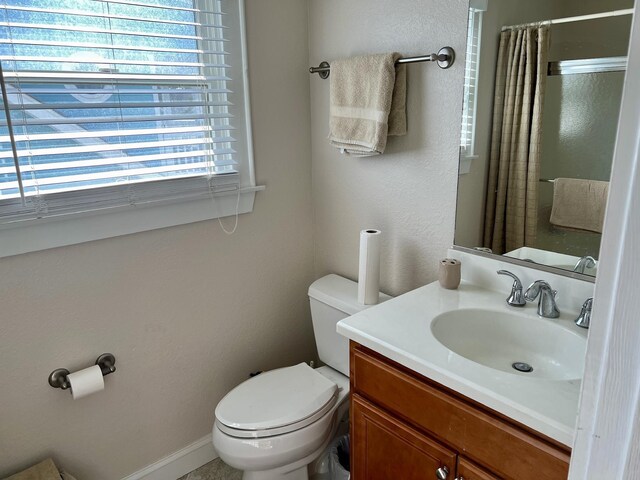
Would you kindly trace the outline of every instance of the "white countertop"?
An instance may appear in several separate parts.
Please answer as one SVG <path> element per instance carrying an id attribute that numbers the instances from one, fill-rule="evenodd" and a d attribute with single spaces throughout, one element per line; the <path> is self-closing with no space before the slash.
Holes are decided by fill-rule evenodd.
<path id="1" fill-rule="evenodd" d="M 458 290 L 446 290 L 440 287 L 438 281 L 341 320 L 337 325 L 338 333 L 412 370 L 468 397 L 567 446 L 572 447 L 581 384 L 581 380 L 555 380 L 536 378 L 515 372 L 510 373 L 490 368 L 467 359 L 449 350 L 436 339 L 431 331 L 431 322 L 437 315 L 448 311 L 467 308 L 476 308 L 516 314 L 513 307 L 506 306 L 507 290 L 502 294 L 466 283 L 461 284 Z M 577 312 L 563 313 L 559 319 L 547 319 L 586 338 L 587 331 L 574 325 L 573 321 Z M 535 304 L 530 304 L 525 308 L 517 309 L 517 315 L 537 318 Z"/>

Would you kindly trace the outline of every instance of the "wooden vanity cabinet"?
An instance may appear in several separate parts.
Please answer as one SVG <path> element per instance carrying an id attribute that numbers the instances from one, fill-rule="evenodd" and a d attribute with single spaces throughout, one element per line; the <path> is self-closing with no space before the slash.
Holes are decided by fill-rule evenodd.
<path id="1" fill-rule="evenodd" d="M 567 479 L 570 449 L 522 425 L 412 371 L 352 341 L 350 351 L 351 403 L 351 474 L 353 480 L 439 479 L 447 469 L 447 480 L 461 479 L 468 480 L 558 480 Z"/>
<path id="2" fill-rule="evenodd" d="M 495 476 L 461 456 L 459 456 L 457 465 L 456 478 L 458 480 L 500 480 L 499 477 Z"/>

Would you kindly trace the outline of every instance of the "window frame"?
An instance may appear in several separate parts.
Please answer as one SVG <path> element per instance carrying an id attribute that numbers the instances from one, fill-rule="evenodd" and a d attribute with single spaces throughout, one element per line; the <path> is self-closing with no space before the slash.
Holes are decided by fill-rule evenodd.
<path id="1" fill-rule="evenodd" d="M 469 135 L 469 142 L 466 146 L 462 144 L 462 131 L 464 131 L 464 122 L 461 126 L 460 150 L 461 166 L 464 164 L 465 168 L 461 168 L 460 174 L 468 173 L 471 161 L 477 158 L 475 148 L 476 138 L 475 138 L 477 118 L 478 88 L 480 69 L 480 60 L 482 40 L 482 31 L 483 17 L 488 7 L 488 0 L 471 0 L 469 6 L 467 36 L 467 49 L 466 54 L 469 55 L 469 51 L 468 34 L 471 27 L 472 15 L 474 18 L 474 27 L 477 23 L 477 37 L 478 37 L 474 59 L 476 63 L 475 74 L 473 79 L 474 85 L 474 94 L 473 101 L 469 102 L 467 96 L 467 65 L 470 57 L 466 57 L 465 66 L 462 120 L 465 120 L 465 113 L 471 112 L 472 121 L 467 122 Z"/>
<path id="2" fill-rule="evenodd" d="M 0 258 L 30 252 L 158 229 L 252 212 L 256 192 L 264 190 L 264 186 L 256 186 L 255 180 L 254 159 L 248 67 L 244 0 L 221 0 L 227 7 L 224 12 L 229 24 L 238 27 L 229 29 L 228 46 L 230 57 L 234 59 L 231 63 L 230 76 L 236 91 L 242 89 L 241 101 L 236 101 L 234 132 L 239 134 L 234 146 L 237 152 L 239 184 L 230 189 L 225 187 L 224 175 L 211 177 L 212 190 L 208 193 L 205 189 L 199 199 L 167 199 L 148 204 L 123 206 L 102 210 L 49 216 L 0 224 Z M 214 0 L 196 0 L 201 8 L 207 11 Z M 149 182 L 151 188 L 164 188 L 156 182 Z"/>

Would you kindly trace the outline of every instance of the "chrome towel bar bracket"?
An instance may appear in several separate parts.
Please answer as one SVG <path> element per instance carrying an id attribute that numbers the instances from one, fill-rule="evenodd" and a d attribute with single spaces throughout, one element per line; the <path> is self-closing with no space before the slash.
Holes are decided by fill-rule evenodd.
<path id="1" fill-rule="evenodd" d="M 423 62 L 436 62 L 441 69 L 447 69 L 453 65 L 455 60 L 455 51 L 450 47 L 443 47 L 438 52 L 421 56 L 407 57 L 397 60 L 396 64 L 403 64 Z M 324 60 L 318 67 L 309 67 L 309 73 L 318 73 L 321 78 L 324 79 L 328 78 L 330 73 L 330 64 Z"/>
<path id="2" fill-rule="evenodd" d="M 48 382 L 51 387 L 58 388 L 65 390 L 70 388 L 70 384 L 67 377 L 70 373 L 68 369 L 60 368 L 55 370 L 49 375 Z M 114 355 L 110 353 L 104 353 L 97 358 L 94 363 L 100 367 L 103 377 L 116 371 L 115 363 L 116 361 Z"/>

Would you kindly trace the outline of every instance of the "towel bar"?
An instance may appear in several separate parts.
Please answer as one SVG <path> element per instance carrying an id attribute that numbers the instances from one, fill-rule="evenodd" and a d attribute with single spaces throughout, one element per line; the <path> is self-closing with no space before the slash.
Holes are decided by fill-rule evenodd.
<path id="1" fill-rule="evenodd" d="M 421 56 L 407 57 L 397 60 L 396 64 L 403 64 L 423 62 L 436 62 L 441 69 L 446 69 L 452 66 L 455 60 L 455 51 L 450 47 L 443 47 L 438 52 Z M 330 64 L 324 60 L 318 67 L 309 67 L 309 73 L 318 73 L 321 78 L 324 79 L 328 78 L 330 71 Z"/>

